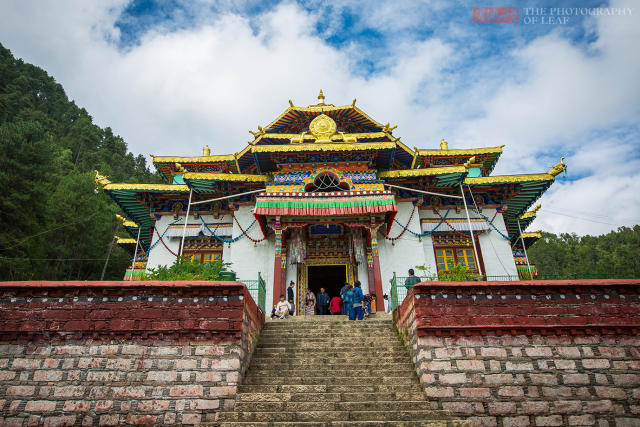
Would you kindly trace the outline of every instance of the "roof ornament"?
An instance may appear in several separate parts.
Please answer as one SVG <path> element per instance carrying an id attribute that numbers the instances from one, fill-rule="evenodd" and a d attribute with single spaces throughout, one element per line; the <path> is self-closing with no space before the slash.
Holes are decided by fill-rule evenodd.
<path id="1" fill-rule="evenodd" d="M 325 105 L 325 97 L 321 88 L 318 97 L 318 105 Z"/>
<path id="2" fill-rule="evenodd" d="M 449 150 L 448 146 L 448 142 L 443 138 L 440 143 L 440 149 L 443 150 Z"/>
<path id="3" fill-rule="evenodd" d="M 205 147 L 203 147 L 203 157 L 207 157 L 210 156 L 210 149 L 208 145 L 205 145 Z"/>
<path id="4" fill-rule="evenodd" d="M 295 107 L 291 99 L 288 100 L 290 107 L 291 108 L 295 108 Z"/>
<path id="5" fill-rule="evenodd" d="M 252 132 L 254 131 L 249 130 L 249 134 L 250 132 L 254 137 L 254 139 L 256 139 L 260 136 L 265 134 L 265 132 L 261 126 L 258 126 L 258 131 L 256 132 Z"/>
<path id="6" fill-rule="evenodd" d="M 107 185 L 111 183 L 112 182 L 106 178 L 108 177 L 100 175 L 98 171 L 96 170 L 94 171 L 96 176 L 95 174 L 94 182 L 98 185 L 104 188 Z"/>
<path id="7" fill-rule="evenodd" d="M 354 98 L 352 103 L 351 106 L 353 108 L 355 108 L 356 103 L 357 99 L 355 98 Z"/>
<path id="8" fill-rule="evenodd" d="M 386 123 L 382 129 L 382 133 L 383 132 L 387 133 L 392 134 L 393 130 L 397 128 L 398 127 L 397 125 L 392 127 L 391 128 L 390 123 Z"/>
<path id="9" fill-rule="evenodd" d="M 176 169 L 184 174 L 188 172 L 187 171 L 180 163 L 175 163 Z"/>
<path id="10" fill-rule="evenodd" d="M 475 163 L 476 159 L 476 157 L 475 156 L 471 156 L 473 157 L 469 158 L 467 162 L 465 162 L 463 166 L 468 170 L 471 166 L 472 163 Z"/>
<path id="11" fill-rule="evenodd" d="M 349 142 L 356 143 L 357 141 L 357 137 L 356 135 L 346 136 L 342 131 L 338 132 L 342 137 L 342 138 L 345 143 Z"/>
<path id="12" fill-rule="evenodd" d="M 291 140 L 291 144 L 304 143 L 304 137 L 307 132 L 308 131 L 304 131 L 297 136 L 291 137 L 290 142 Z"/>
<path id="13" fill-rule="evenodd" d="M 337 130 L 337 126 L 334 120 L 330 117 L 324 114 L 320 114 L 312 120 L 309 125 L 309 129 L 312 134 L 316 139 L 316 143 L 331 143 L 331 137 L 335 134 Z"/>
<path id="14" fill-rule="evenodd" d="M 566 157 L 562 157 L 559 163 L 553 166 L 547 173 L 555 177 L 561 173 L 564 172 L 566 178 L 566 172 L 567 168 L 565 164 L 564 163 L 564 158 Z"/>
<path id="15" fill-rule="evenodd" d="M 124 224 L 126 220 L 125 218 L 118 214 L 116 214 L 115 217 Z"/>

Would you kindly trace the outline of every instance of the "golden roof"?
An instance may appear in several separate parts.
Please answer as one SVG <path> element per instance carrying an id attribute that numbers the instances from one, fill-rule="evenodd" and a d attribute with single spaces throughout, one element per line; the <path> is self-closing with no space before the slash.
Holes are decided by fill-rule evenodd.
<path id="1" fill-rule="evenodd" d="M 232 181 L 255 182 L 266 182 L 269 180 L 268 176 L 263 175 L 245 174 L 238 174 L 216 173 L 187 173 L 183 175 L 183 179 L 190 180 L 199 180 L 222 181 Z"/>
<path id="2" fill-rule="evenodd" d="M 104 186 L 104 190 L 135 190 L 143 192 L 146 191 L 159 191 L 180 192 L 184 192 L 188 193 L 190 190 L 187 185 L 163 184 L 139 184 L 111 183 Z"/>
<path id="3" fill-rule="evenodd" d="M 156 163 L 211 163 L 218 162 L 235 161 L 235 155 L 222 155 L 202 156 L 186 157 L 164 156 L 156 156 L 151 154 L 152 159 Z"/>
<path id="4" fill-rule="evenodd" d="M 546 173 L 540 174 L 532 174 L 512 175 L 498 176 L 476 177 L 466 177 L 464 181 L 465 184 L 474 185 L 501 183 L 532 182 L 530 181 L 554 181 L 554 177 Z"/>
<path id="5" fill-rule="evenodd" d="M 467 155 L 489 154 L 494 153 L 502 153 L 504 145 L 497 147 L 478 148 L 466 149 L 444 149 L 446 150 L 438 149 L 416 149 L 416 156 L 444 156 Z"/>
<path id="6" fill-rule="evenodd" d="M 252 146 L 250 151 L 257 153 L 282 152 L 317 151 L 358 151 L 384 149 L 392 149 L 396 147 L 396 142 L 379 142 L 377 143 L 307 143 L 288 145 L 270 145 Z"/>
<path id="7" fill-rule="evenodd" d="M 523 232 L 522 235 L 523 238 L 538 238 L 538 239 L 542 237 L 541 231 L 536 231 L 538 232 Z"/>
<path id="8" fill-rule="evenodd" d="M 116 235 L 116 243 L 119 244 L 136 244 L 136 239 L 130 238 L 125 238 L 117 237 Z"/>
<path id="9" fill-rule="evenodd" d="M 382 172 L 379 174 L 379 178 L 393 178 L 406 177 L 429 176 L 456 173 L 466 173 L 467 171 L 464 166 L 451 166 L 449 167 L 438 167 L 419 169 L 397 170 L 391 170 Z"/>

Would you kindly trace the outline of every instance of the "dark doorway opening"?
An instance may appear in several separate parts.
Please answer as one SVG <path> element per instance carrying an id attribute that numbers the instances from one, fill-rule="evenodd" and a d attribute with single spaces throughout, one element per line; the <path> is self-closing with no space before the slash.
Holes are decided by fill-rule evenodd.
<path id="1" fill-rule="evenodd" d="M 319 292 L 321 287 L 324 287 L 330 298 L 339 295 L 339 291 L 343 287 L 346 280 L 346 265 L 327 265 L 323 266 L 308 266 L 308 287 L 315 295 Z"/>

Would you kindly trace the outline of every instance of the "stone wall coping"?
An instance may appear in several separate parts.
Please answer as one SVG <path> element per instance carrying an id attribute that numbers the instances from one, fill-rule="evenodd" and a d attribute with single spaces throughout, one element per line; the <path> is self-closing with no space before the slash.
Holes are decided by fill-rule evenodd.
<path id="1" fill-rule="evenodd" d="M 139 287 L 143 288 L 154 287 L 177 287 L 181 288 L 196 287 L 241 288 L 245 286 L 242 282 L 234 281 L 6 281 L 0 283 L 0 288 L 102 288 L 106 287 L 115 288 L 134 288 Z"/>
<path id="2" fill-rule="evenodd" d="M 640 279 L 580 279 L 576 280 L 555 280 L 503 281 L 468 281 L 464 282 L 434 281 L 421 282 L 413 286 L 412 290 L 415 293 L 422 290 L 427 291 L 435 287 L 460 289 L 469 288 L 531 288 L 535 287 L 556 288 L 576 287 L 613 286 L 640 286 Z"/>

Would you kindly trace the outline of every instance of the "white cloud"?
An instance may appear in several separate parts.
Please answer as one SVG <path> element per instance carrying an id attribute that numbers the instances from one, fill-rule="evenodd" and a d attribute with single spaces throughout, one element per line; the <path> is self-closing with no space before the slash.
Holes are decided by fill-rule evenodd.
<path id="1" fill-rule="evenodd" d="M 469 67 L 468 61 L 479 42 L 460 47 L 450 38 L 440 38 L 437 31 L 425 41 L 409 37 L 406 31 L 426 22 L 433 27 L 433 17 L 409 3 L 397 8 L 365 8 L 359 3 L 351 8 L 362 15 L 358 25 L 385 28 L 395 21 L 405 23 L 392 31 L 390 48 L 378 60 L 385 65 L 377 73 L 364 77 L 355 64 L 364 56 L 361 45 L 354 42 L 340 49 L 327 43 L 315 32 L 318 24 L 329 32 L 337 30 L 319 10 L 307 11 L 289 2 L 258 16 L 248 17 L 232 12 L 242 8 L 242 2 L 221 3 L 201 1 L 189 6 L 197 21 L 190 27 L 164 25 L 146 33 L 139 43 L 123 51 L 117 47 L 119 33 L 114 24 L 127 2 L 123 0 L 108 2 L 0 2 L 0 41 L 16 55 L 49 71 L 65 88 L 70 97 L 87 109 L 101 126 L 109 126 L 124 137 L 133 152 L 195 156 L 206 143 L 218 154 L 241 151 L 249 137 L 247 129 L 266 124 L 285 109 L 290 98 L 299 106 L 314 103 L 318 89 L 323 88 L 329 103 L 344 104 L 358 97 L 358 105 L 379 121 L 400 125 L 396 132 L 408 146 L 434 147 L 445 136 L 453 147 L 507 145 L 497 173 L 541 172 L 557 162 L 557 153 L 566 153 L 570 172 L 582 178 L 568 184 L 559 179 L 542 201 L 550 210 L 567 213 L 596 211 L 604 204 L 621 212 L 605 222 L 616 224 L 637 220 L 640 202 L 631 185 L 637 167 L 638 133 L 620 138 L 613 130 L 637 123 L 640 112 L 640 56 L 634 47 L 640 40 L 638 17 L 596 17 L 586 25 L 599 37 L 588 52 L 554 32 L 521 46 L 504 58 L 490 57 Z M 603 232 L 612 225 L 585 222 L 543 212 L 535 225 L 550 231 Z M 468 30 L 458 30 L 469 41 Z"/>

